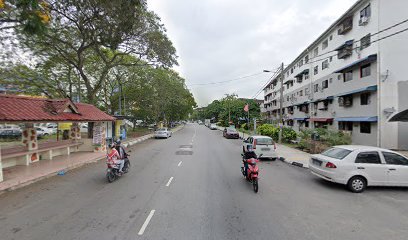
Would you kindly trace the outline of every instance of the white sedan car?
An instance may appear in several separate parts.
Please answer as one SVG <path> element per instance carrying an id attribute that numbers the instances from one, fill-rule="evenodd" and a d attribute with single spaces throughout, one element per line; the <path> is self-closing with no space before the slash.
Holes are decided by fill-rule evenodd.
<path id="1" fill-rule="evenodd" d="M 408 186 L 408 158 L 396 152 L 385 149 L 375 147 L 352 145 L 346 145 L 342 146 L 336 146 L 325 151 L 320 154 L 312 155 L 309 161 L 309 168 L 312 174 L 329 181 L 346 185 L 353 192 L 359 193 L 364 191 L 367 186 Z"/>
<path id="2" fill-rule="evenodd" d="M 156 138 L 167 138 L 172 136 L 172 132 L 166 128 L 160 128 L 155 131 L 154 136 Z"/>
<path id="3" fill-rule="evenodd" d="M 252 136 L 243 141 L 243 150 L 244 154 L 247 151 L 249 147 L 253 149 L 257 156 L 261 156 L 259 155 L 262 154 L 262 159 L 267 159 L 276 160 L 278 157 L 276 150 L 276 145 L 274 141 L 270 137 L 266 136 Z"/>

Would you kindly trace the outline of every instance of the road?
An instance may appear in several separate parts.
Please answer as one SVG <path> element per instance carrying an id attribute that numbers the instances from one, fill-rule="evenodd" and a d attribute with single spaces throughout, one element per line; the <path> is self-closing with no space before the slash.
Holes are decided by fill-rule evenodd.
<path id="1" fill-rule="evenodd" d="M 212 131 L 201 125 L 190 124 L 167 140 L 150 140 L 132 147 L 132 171 L 112 184 L 106 183 L 104 161 L 69 172 L 64 176 L 57 176 L 0 196 L 0 235 L 2 240 L 16 239 L 20 240 L 109 239 L 125 240 L 130 239 L 263 239 L 371 239 L 406 239 L 408 235 L 408 188 L 370 188 L 362 194 L 354 194 L 347 191 L 341 186 L 317 179 L 305 169 L 288 165 L 280 161 L 260 163 L 259 193 L 255 194 L 250 185 L 242 177 L 240 171 L 240 151 L 241 141 L 223 139 L 221 131 Z"/>

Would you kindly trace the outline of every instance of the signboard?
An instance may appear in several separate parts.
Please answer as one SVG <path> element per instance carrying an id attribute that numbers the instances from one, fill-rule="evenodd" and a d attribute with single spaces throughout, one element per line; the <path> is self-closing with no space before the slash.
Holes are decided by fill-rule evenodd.
<path id="1" fill-rule="evenodd" d="M 93 128 L 93 144 L 97 145 L 102 144 L 102 127 L 99 125 L 95 125 Z"/>

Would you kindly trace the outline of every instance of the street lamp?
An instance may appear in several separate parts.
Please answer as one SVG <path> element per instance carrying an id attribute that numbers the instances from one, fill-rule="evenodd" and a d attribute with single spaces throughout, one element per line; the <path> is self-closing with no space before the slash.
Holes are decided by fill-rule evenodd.
<path id="1" fill-rule="evenodd" d="M 281 73 L 280 74 L 280 105 L 279 122 L 279 127 L 280 131 L 279 132 L 279 143 L 283 142 L 282 141 L 282 136 L 283 118 L 283 113 L 282 115 L 283 107 L 283 79 L 284 75 L 283 74 L 284 69 L 284 65 L 282 62 L 280 69 Z M 263 70 L 263 72 L 267 72 L 268 73 L 273 71 L 267 70 Z"/>

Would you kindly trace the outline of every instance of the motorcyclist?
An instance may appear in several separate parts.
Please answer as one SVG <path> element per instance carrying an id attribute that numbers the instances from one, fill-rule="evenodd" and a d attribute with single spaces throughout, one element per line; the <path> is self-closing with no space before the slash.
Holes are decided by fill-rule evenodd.
<path id="1" fill-rule="evenodd" d="M 113 162 L 115 164 L 120 164 L 119 169 L 119 170 L 120 175 L 123 171 L 122 170 L 124 166 L 124 161 L 125 160 L 121 159 L 119 152 L 118 152 L 115 147 L 115 143 L 112 143 L 109 145 L 110 151 L 108 155 L 108 161 Z"/>
<path id="2" fill-rule="evenodd" d="M 244 169 L 245 175 L 247 178 L 248 164 L 247 160 L 253 158 L 257 159 L 257 155 L 256 154 L 253 150 L 252 146 L 250 145 L 248 145 L 247 150 L 244 154 L 243 157 Z"/>
<path id="3" fill-rule="evenodd" d="M 122 141 L 118 140 L 116 142 L 116 150 L 118 151 L 120 158 L 121 159 L 123 160 L 124 159 L 128 156 L 124 148 L 121 144 L 121 142 Z"/>

